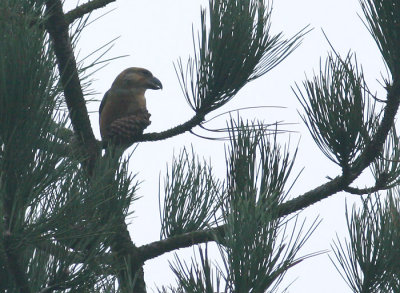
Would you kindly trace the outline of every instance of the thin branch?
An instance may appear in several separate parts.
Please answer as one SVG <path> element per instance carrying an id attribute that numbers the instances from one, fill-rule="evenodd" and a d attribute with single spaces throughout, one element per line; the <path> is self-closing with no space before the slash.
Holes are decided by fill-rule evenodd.
<path id="1" fill-rule="evenodd" d="M 145 133 L 139 137 L 134 143 L 140 142 L 153 141 L 157 141 L 167 139 L 191 130 L 195 127 L 200 125 L 204 120 L 204 116 L 200 115 L 196 115 L 184 123 L 164 131 L 160 132 Z M 57 146 L 58 154 L 62 156 L 66 156 L 70 155 L 70 147 L 61 144 Z M 62 138 L 69 138 L 69 142 L 72 142 L 73 132 L 66 128 L 60 128 L 63 136 Z M 100 147 L 101 146 L 107 146 L 100 141 L 96 140 L 96 144 Z"/>
<path id="2" fill-rule="evenodd" d="M 107 5 L 112 2 L 114 2 L 117 0 L 93 0 L 81 5 L 70 11 L 65 14 L 65 18 L 67 23 L 70 24 L 75 20 L 97 9 L 105 7 Z"/>
<path id="3" fill-rule="evenodd" d="M 358 188 L 350 187 L 345 188 L 344 191 L 345 191 L 352 194 L 359 195 L 371 194 L 382 190 L 388 190 L 398 185 L 396 184 L 392 184 L 390 185 L 380 186 L 376 185 L 372 187 L 362 188 L 363 189 Z"/>
<path id="4" fill-rule="evenodd" d="M 374 193 L 383 189 L 376 186 L 372 187 L 371 187 L 360 189 L 361 188 L 348 187 L 343 190 L 351 194 L 357 195 L 361 195 Z"/>
<path id="5" fill-rule="evenodd" d="M 63 247 L 59 245 L 48 242 L 39 242 L 32 245 L 37 249 L 47 253 L 59 259 L 65 258 L 71 263 L 84 263 L 88 261 L 89 256 L 82 252 L 67 250 Z M 91 261 L 93 260 L 94 262 L 108 265 L 113 264 L 114 256 L 110 253 L 101 256 L 97 256 L 93 259 L 92 257 Z"/>
<path id="6" fill-rule="evenodd" d="M 47 242 L 38 242 L 33 245 L 35 248 L 51 255 L 57 258 L 58 259 L 66 258 L 69 262 L 74 263 L 84 263 L 87 258 L 84 253 L 78 252 L 74 252 L 66 250 L 64 247 L 54 244 Z"/>
<path id="7" fill-rule="evenodd" d="M 204 115 L 200 114 L 197 114 L 189 120 L 182 124 L 176 126 L 167 130 L 160 132 L 145 133 L 133 141 L 129 146 L 133 145 L 134 143 L 150 141 L 157 141 L 167 139 L 176 136 L 185 132 L 190 131 L 195 127 L 200 125 L 204 120 Z M 104 148 L 107 148 L 107 143 L 101 142 L 96 142 Z"/>
<path id="8" fill-rule="evenodd" d="M 156 132 L 150 133 L 146 133 L 139 137 L 135 142 L 154 141 L 163 140 L 183 133 L 190 130 L 199 125 L 204 121 L 204 115 L 198 114 L 194 115 L 191 119 L 184 123 L 164 131 L 157 133 Z"/>
<path id="9" fill-rule="evenodd" d="M 45 152 L 51 150 L 51 152 L 61 157 L 67 157 L 71 156 L 72 153 L 73 155 L 73 150 L 70 145 L 66 143 L 62 143 L 54 142 L 55 141 L 49 142 L 49 141 L 45 139 L 41 139 L 40 142 L 39 148 L 40 150 Z"/>
<path id="10" fill-rule="evenodd" d="M 51 134 L 55 135 L 56 137 L 61 139 L 66 142 L 70 142 L 72 138 L 74 135 L 73 131 L 65 127 L 59 123 L 55 121 L 51 120 L 53 121 L 49 121 L 50 125 L 49 126 L 51 130 Z"/>

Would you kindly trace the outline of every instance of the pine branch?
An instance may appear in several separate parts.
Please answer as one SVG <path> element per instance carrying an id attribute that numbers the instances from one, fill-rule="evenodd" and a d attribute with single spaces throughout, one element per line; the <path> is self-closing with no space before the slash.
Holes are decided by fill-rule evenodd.
<path id="1" fill-rule="evenodd" d="M 384 111 L 384 115 L 375 135 L 356 161 L 357 163 L 348 173 L 338 176 L 330 181 L 293 199 L 279 205 L 277 216 L 282 217 L 301 210 L 315 203 L 341 191 L 345 191 L 349 186 L 375 158 L 379 155 L 380 151 L 391 128 L 400 103 L 400 84 L 396 80 L 388 91 L 387 104 Z M 225 226 L 218 227 L 205 230 L 187 233 L 145 245 L 138 248 L 139 254 L 143 262 L 171 251 L 182 248 L 211 241 L 217 241 L 225 236 Z"/>
<path id="2" fill-rule="evenodd" d="M 73 131 L 67 128 L 63 125 L 53 120 L 49 121 L 49 126 L 51 133 L 57 137 L 58 138 L 66 142 L 70 142 L 72 138 L 74 135 Z"/>
<path id="3" fill-rule="evenodd" d="M 200 125 L 204 120 L 204 116 L 200 114 L 196 114 L 196 115 L 186 122 L 164 131 L 159 132 L 145 133 L 139 137 L 131 145 L 138 142 L 157 141 L 167 139 L 181 134 L 191 130 L 195 127 Z M 66 145 L 59 144 L 61 145 L 57 145 L 57 149 L 59 156 L 69 156 L 71 149 Z M 63 139 L 71 138 L 73 136 L 73 132 L 66 128 L 62 128 L 62 130 Z M 96 140 L 96 144 L 100 147 L 102 145 L 105 149 L 105 145 L 100 141 Z"/>
<path id="4" fill-rule="evenodd" d="M 90 13 L 97 9 L 105 7 L 107 5 L 112 2 L 114 2 L 117 0 L 93 0 L 81 5 L 70 11 L 65 14 L 65 18 L 67 23 L 70 24 L 75 20 L 79 18 L 80 18 L 86 14 Z"/>
<path id="5" fill-rule="evenodd" d="M 124 292 L 129 292 L 129 288 L 130 280 L 136 279 L 134 285 L 133 292 L 138 293 L 146 293 L 146 286 L 144 280 L 144 273 L 143 269 L 142 264 L 138 259 L 138 255 L 137 248 L 133 243 L 131 239 L 125 222 L 122 220 L 111 245 L 112 252 L 117 256 L 117 261 L 120 268 L 118 274 L 119 285 L 123 293 Z"/>
<path id="6" fill-rule="evenodd" d="M 162 255 L 165 253 L 173 251 L 182 248 L 191 246 L 197 244 L 205 243 L 211 241 L 216 241 L 223 238 L 225 234 L 224 229 L 225 226 L 220 226 L 220 227 L 204 230 L 186 233 L 168 238 L 163 240 L 153 242 L 142 246 L 137 249 L 138 257 L 142 263 L 148 260 Z"/>
<path id="7" fill-rule="evenodd" d="M 382 190 L 386 190 L 395 187 L 395 186 L 390 185 L 392 186 L 379 187 L 381 186 L 375 186 L 361 189 L 359 188 L 348 187 L 343 190 L 347 192 L 356 195 L 360 195 L 371 194 Z"/>
<path id="8" fill-rule="evenodd" d="M 204 115 L 197 113 L 196 115 L 191 118 L 191 119 L 184 123 L 164 131 L 161 132 L 145 133 L 134 142 L 155 141 L 162 140 L 173 137 L 177 135 L 181 134 L 187 131 L 190 131 L 195 127 L 201 124 L 204 120 Z"/>
<path id="9" fill-rule="evenodd" d="M 388 182 L 387 177 L 382 174 L 381 173 L 381 177 L 376 177 L 376 181 L 374 186 L 370 187 L 362 188 L 348 187 L 343 190 L 345 191 L 352 194 L 359 195 L 371 194 L 382 190 L 387 190 L 392 188 L 398 185 L 397 181 L 393 182 L 395 183 L 389 184 L 391 182 Z"/>
<path id="10" fill-rule="evenodd" d="M 64 258 L 68 259 L 71 263 L 81 263 L 85 262 L 86 257 L 84 253 L 67 251 L 64 247 L 47 242 L 39 242 L 34 245 L 34 247 L 40 250 L 50 254 L 59 259 L 63 259 Z"/>
<path id="11" fill-rule="evenodd" d="M 215 228 L 187 233 L 169 238 L 164 240 L 158 241 L 139 247 L 140 254 L 139 254 L 143 262 L 161 255 L 167 252 L 182 248 L 189 247 L 193 245 L 205 243 L 212 241 L 217 241 L 225 236 L 225 225 Z M 314 189 L 294 199 L 280 205 L 279 208 L 278 217 L 280 217 L 296 212 L 336 193 L 345 189 L 350 183 L 345 181 L 343 176 L 338 176 L 333 180 Z"/>
<path id="12" fill-rule="evenodd" d="M 382 150 L 384 144 L 389 132 L 393 126 L 395 117 L 397 113 L 399 107 L 400 101 L 400 79 L 396 79 L 390 87 L 389 85 L 387 98 L 386 105 L 384 109 L 384 115 L 377 131 L 370 143 L 366 147 L 359 157 L 354 165 L 353 172 L 360 172 L 372 163 L 374 160 Z"/>
<path id="13" fill-rule="evenodd" d="M 157 141 L 167 139 L 192 130 L 195 127 L 200 125 L 204 120 L 204 115 L 200 114 L 196 114 L 196 115 L 186 122 L 164 131 L 159 132 L 145 133 L 139 137 L 134 143 L 140 142 L 153 141 Z M 70 141 L 73 136 L 73 132 L 66 128 L 61 128 L 61 135 L 62 135 L 61 139 L 68 140 Z M 70 154 L 70 150 L 68 146 L 60 144 L 57 148 L 59 151 L 61 156 L 67 156 Z M 96 140 L 97 145 L 105 147 L 105 145 L 100 141 Z M 54 122 L 54 127 L 61 127 L 59 126 Z"/>
<path id="14" fill-rule="evenodd" d="M 300 210 L 347 188 L 362 172 L 365 168 L 369 166 L 380 153 L 391 128 L 392 128 L 396 114 L 398 110 L 400 102 L 400 81 L 395 80 L 392 86 L 388 89 L 387 102 L 384 110 L 384 114 L 381 122 L 374 136 L 366 146 L 363 152 L 359 156 L 355 162 L 353 167 L 345 175 L 338 176 L 331 181 L 316 188 L 296 198 L 281 204 L 280 209 L 280 217 Z"/>
<path id="15" fill-rule="evenodd" d="M 47 242 L 34 243 L 34 247 L 53 256 L 58 259 L 67 259 L 68 262 L 77 264 L 80 263 L 84 263 L 88 260 L 88 255 L 83 252 L 67 250 L 62 246 Z M 107 264 L 113 264 L 113 257 L 111 253 L 104 255 L 100 256 L 96 256 L 94 260 L 96 263 Z"/>
<path id="16" fill-rule="evenodd" d="M 58 63 L 59 70 L 66 100 L 73 128 L 78 139 L 83 145 L 85 152 L 90 157 L 89 166 L 89 173 L 99 152 L 98 144 L 95 138 L 91 127 L 79 78 L 76 63 L 68 33 L 68 24 L 62 9 L 62 4 L 60 0 L 46 0 L 46 13 L 48 16 L 46 27 L 51 37 Z M 112 251 L 117 254 L 120 268 L 119 275 L 120 285 L 122 289 L 125 285 L 122 280 L 133 279 L 129 274 L 136 274 L 139 270 L 139 275 L 136 279 L 135 286 L 135 292 L 140 293 L 146 293 L 143 273 L 143 269 L 138 267 L 131 251 L 135 248 L 130 237 L 125 223 L 121 219 L 121 224 L 111 245 Z M 126 263 L 130 265 L 128 272 L 126 268 Z"/>
<path id="17" fill-rule="evenodd" d="M 217 241 L 225 236 L 225 224 L 216 228 L 192 232 L 168 238 L 168 239 L 158 241 L 139 247 L 138 250 L 141 261 L 144 262 L 148 260 L 162 255 L 168 252 L 187 247 L 212 241 Z M 278 218 L 298 211 L 334 194 L 345 189 L 350 183 L 346 183 L 343 180 L 343 176 L 338 176 L 333 180 L 314 189 L 306 193 L 299 197 L 282 204 L 279 207 L 279 211 Z"/>
<path id="18" fill-rule="evenodd" d="M 48 282 L 48 286 L 42 289 L 39 293 L 50 293 L 52 292 L 65 290 L 72 289 L 70 285 L 66 284 L 65 280 L 68 279 L 69 271 L 68 269 L 64 268 L 59 268 L 57 272 Z"/>
<path id="19" fill-rule="evenodd" d="M 4 237 L 3 242 L 6 259 L 8 268 L 12 274 L 19 293 L 29 293 L 31 292 L 25 271 L 20 264 L 20 257 L 19 250 L 13 245 L 13 241 L 12 236 L 10 232 L 6 233 L 2 236 Z"/>
<path id="20" fill-rule="evenodd" d="M 68 26 L 63 11 L 62 2 L 59 0 L 46 0 L 46 15 L 48 16 L 46 24 L 46 28 L 51 37 L 57 61 L 65 96 L 66 102 L 70 115 L 71 122 L 75 133 L 79 141 L 84 145 L 86 154 L 88 155 L 92 164 L 94 163 L 94 159 L 99 151 L 97 142 L 95 138 L 91 127 L 87 110 L 78 74 L 76 62 L 73 51 L 70 38 L 68 32 Z"/>
<path id="21" fill-rule="evenodd" d="M 339 273 L 350 288 L 352 292 L 399 292 L 398 267 L 396 263 L 392 259 L 398 259 L 398 223 L 399 218 L 398 209 L 398 190 L 393 190 L 394 192 L 389 191 L 385 200 L 378 194 L 374 194 L 367 197 L 364 201 L 360 209 L 353 207 L 350 212 L 346 212 L 346 216 L 349 241 L 343 242 L 337 235 L 337 240 L 331 245 L 334 256 L 330 258 Z"/>

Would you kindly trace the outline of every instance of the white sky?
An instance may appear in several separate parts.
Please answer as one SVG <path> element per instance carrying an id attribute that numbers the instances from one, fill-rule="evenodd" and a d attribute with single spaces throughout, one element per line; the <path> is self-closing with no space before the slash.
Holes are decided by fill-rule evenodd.
<path id="1" fill-rule="evenodd" d="M 337 51 L 345 55 L 350 48 L 357 53 L 358 60 L 362 64 L 371 89 L 382 92 L 376 81 L 385 70 L 377 48 L 357 14 L 362 13 L 357 0 L 307 0 L 299 1 L 281 0 L 274 3 L 272 32 L 282 32 L 289 37 L 308 24 L 315 29 L 305 37 L 302 45 L 280 65 L 266 75 L 246 86 L 231 103 L 220 109 L 218 113 L 246 106 L 286 106 L 286 109 L 265 108 L 261 110 L 243 112 L 243 116 L 250 119 L 257 118 L 269 123 L 282 120 L 288 123 L 299 123 L 288 128 L 298 132 L 290 136 L 291 144 L 294 148 L 300 139 L 298 157 L 293 175 L 306 167 L 292 191 L 292 198 L 326 182 L 326 176 L 334 177 L 339 174 L 339 169 L 324 156 L 315 145 L 297 113 L 301 108 L 290 87 L 303 81 L 305 72 L 310 76 L 313 70 L 318 73 L 320 57 L 324 63 L 329 47 L 322 33 L 321 28 L 325 31 Z M 192 0 L 150 0 L 142 1 L 118 0 L 105 8 L 98 11 L 95 16 L 114 10 L 88 27 L 79 44 L 79 59 L 116 37 L 120 36 L 108 57 L 129 54 L 129 57 L 112 61 L 108 66 L 95 74 L 96 81 L 92 88 L 100 94 L 96 98 L 100 100 L 118 73 L 127 67 L 138 66 L 147 68 L 163 82 L 163 91 L 150 91 L 146 93 L 152 123 L 146 131 L 160 131 L 184 122 L 193 115 L 180 90 L 173 64 L 180 56 L 185 60 L 192 52 L 192 23 L 196 31 L 199 27 L 200 5 L 206 5 L 208 1 Z M 137 246 L 159 240 L 158 183 L 159 174 L 165 174 L 166 162 L 170 163 L 174 150 L 176 155 L 183 146 L 193 145 L 198 155 L 211 159 L 216 175 L 223 179 L 225 174 L 224 143 L 202 140 L 188 134 L 163 141 L 140 144 L 132 159 L 131 166 L 134 172 L 139 172 L 138 179 L 143 181 L 138 194 L 143 197 L 133 204 L 134 216 L 131 227 L 131 234 Z M 310 223 L 318 215 L 324 220 L 299 255 L 328 249 L 337 232 L 342 239 L 347 234 L 344 214 L 345 202 L 352 204 L 357 197 L 337 194 L 308 208 L 301 214 L 300 218 L 307 217 Z M 289 271 L 283 284 L 291 284 L 288 292 L 351 292 L 334 268 L 326 254 L 302 262 Z M 174 275 L 168 269 L 168 259 L 173 260 L 173 255 L 169 254 L 145 263 L 145 277 L 150 293 L 157 286 L 175 283 Z M 93 103 L 90 108 L 92 125 L 99 139 L 97 103 Z M 75 6 L 76 0 L 66 0 L 66 11 Z M 225 127 L 225 118 L 219 118 L 217 125 Z M 184 254 L 190 256 L 193 249 L 185 249 Z M 288 136 L 282 135 L 282 142 L 287 142 Z"/>

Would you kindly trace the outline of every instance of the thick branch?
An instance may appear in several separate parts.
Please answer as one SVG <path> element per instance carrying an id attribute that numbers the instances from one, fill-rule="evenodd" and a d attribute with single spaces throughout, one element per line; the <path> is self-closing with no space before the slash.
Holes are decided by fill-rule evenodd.
<path id="1" fill-rule="evenodd" d="M 380 124 L 372 140 L 366 147 L 357 160 L 353 168 L 354 172 L 360 173 L 374 161 L 381 152 L 385 141 L 391 128 L 393 127 L 395 117 L 398 111 L 399 106 L 400 102 L 400 80 L 395 80 L 392 85 L 388 88 L 388 92 L 385 110 L 384 111 L 384 115 Z"/>
<path id="2" fill-rule="evenodd" d="M 47 17 L 46 28 L 50 35 L 53 42 L 54 51 L 57 58 L 58 67 L 64 91 L 66 103 L 70 114 L 71 121 L 74 131 L 77 136 L 79 141 L 84 145 L 86 154 L 92 159 L 98 152 L 98 145 L 93 133 L 90 123 L 88 114 L 79 78 L 75 59 L 68 31 L 68 27 L 63 10 L 61 0 L 46 0 L 46 13 Z"/>
<path id="3" fill-rule="evenodd" d="M 187 233 L 151 243 L 137 248 L 138 256 L 143 263 L 148 260 L 156 257 L 168 252 L 173 251 L 180 248 L 189 247 L 193 245 L 207 242 L 212 241 L 216 241 L 224 237 L 224 225 L 219 227 L 200 231 L 196 231 Z"/>
<path id="4" fill-rule="evenodd" d="M 88 13 L 90 13 L 95 10 L 104 7 L 110 3 L 117 1 L 115 0 L 93 0 L 81 5 L 72 10 L 65 14 L 66 21 L 69 25 L 70 24 L 75 20 L 83 16 Z"/>
<path id="5" fill-rule="evenodd" d="M 64 15 L 61 0 L 46 0 L 46 10 L 47 20 L 46 27 L 52 39 L 65 96 L 66 101 L 69 111 L 72 125 L 75 133 L 85 152 L 89 157 L 89 175 L 99 153 L 98 143 L 95 138 L 91 127 L 87 110 L 79 78 L 75 59 L 68 31 L 68 24 Z M 123 290 L 132 283 L 123 281 L 133 280 L 132 274 L 138 273 L 134 290 L 137 293 L 146 293 L 143 273 L 143 269 L 136 260 L 134 251 L 135 247 L 130 238 L 126 225 L 122 218 L 120 226 L 111 245 L 112 251 L 117 255 L 118 263 L 120 266 L 119 274 L 120 288 Z M 94 5 L 100 3 L 100 1 L 92 1 L 91 5 L 85 7 L 94 7 Z M 130 265 L 127 270 L 126 264 Z"/>
<path id="6" fill-rule="evenodd" d="M 132 282 L 136 275 L 136 281 L 134 285 L 133 292 L 138 293 L 146 293 L 146 286 L 144 280 L 144 273 L 142 263 L 138 258 L 137 247 L 133 243 L 131 239 L 125 222 L 122 219 L 117 230 L 112 242 L 111 247 L 112 253 L 116 256 L 118 264 L 121 266 L 117 275 L 121 292 L 129 292 L 129 286 Z"/>
<path id="7" fill-rule="evenodd" d="M 52 39 L 55 53 L 57 58 L 59 70 L 63 87 L 66 101 L 70 115 L 71 120 L 74 130 L 83 141 L 91 141 L 95 140 L 91 127 L 79 78 L 75 59 L 68 32 L 68 25 L 66 22 L 62 9 L 62 4 L 60 0 L 46 0 L 46 13 L 48 17 L 47 20 L 46 27 Z"/>

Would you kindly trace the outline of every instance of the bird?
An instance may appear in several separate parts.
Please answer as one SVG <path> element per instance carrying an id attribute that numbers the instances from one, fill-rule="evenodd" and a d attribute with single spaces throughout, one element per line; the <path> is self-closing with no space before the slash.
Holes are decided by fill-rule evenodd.
<path id="1" fill-rule="evenodd" d="M 145 93 L 147 89 L 158 90 L 163 88 L 161 81 L 152 74 L 149 70 L 138 67 L 131 67 L 122 71 L 115 79 L 110 88 L 105 94 L 101 102 L 99 110 L 99 120 L 101 137 L 104 144 L 107 145 L 111 142 L 116 145 L 129 144 L 133 142 L 139 135 L 143 134 L 144 129 L 150 124 L 150 115 L 147 110 L 146 104 Z"/>

